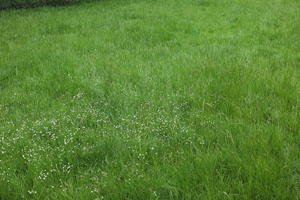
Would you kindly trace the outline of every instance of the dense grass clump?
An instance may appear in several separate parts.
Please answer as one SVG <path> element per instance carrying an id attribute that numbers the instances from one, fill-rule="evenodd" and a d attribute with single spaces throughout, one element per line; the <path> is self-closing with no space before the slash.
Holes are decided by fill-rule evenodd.
<path id="1" fill-rule="evenodd" d="M 0 11 L 1 9 L 18 8 L 30 8 L 40 6 L 42 6 L 49 5 L 47 6 L 63 5 L 73 4 L 78 3 L 83 1 L 85 0 L 0 0 Z"/>
<path id="2" fill-rule="evenodd" d="M 163 0 L 159 1 L 137 0 L 113 0 L 63 7 L 44 7 L 28 10 L 13 10 L 0 12 L 0 200 L 36 199 L 51 200 L 147 199 L 177 200 L 299 200 L 300 192 L 300 2 L 296 0 Z"/>

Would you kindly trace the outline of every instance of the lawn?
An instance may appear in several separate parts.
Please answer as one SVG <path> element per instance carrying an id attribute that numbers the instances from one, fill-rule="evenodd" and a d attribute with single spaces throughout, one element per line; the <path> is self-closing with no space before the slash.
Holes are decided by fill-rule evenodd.
<path id="1" fill-rule="evenodd" d="M 31 9 L 0 11 L 0 200 L 34 199 L 39 200 L 132 200 L 156 199 L 168 200 L 300 200 L 300 0 L 104 0 L 95 2 L 61 7 L 43 7 Z"/>

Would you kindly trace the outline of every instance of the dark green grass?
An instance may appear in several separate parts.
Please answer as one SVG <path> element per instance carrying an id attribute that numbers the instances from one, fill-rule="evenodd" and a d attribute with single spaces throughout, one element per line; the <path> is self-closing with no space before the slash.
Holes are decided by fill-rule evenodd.
<path id="1" fill-rule="evenodd" d="M 113 199 L 180 199 L 291 200 L 299 200 L 300 192 L 300 2 L 296 0 L 164 0 L 160 1 L 132 0 L 109 0 L 75 6 L 42 8 L 0 12 L 0 200 L 27 199 Z"/>

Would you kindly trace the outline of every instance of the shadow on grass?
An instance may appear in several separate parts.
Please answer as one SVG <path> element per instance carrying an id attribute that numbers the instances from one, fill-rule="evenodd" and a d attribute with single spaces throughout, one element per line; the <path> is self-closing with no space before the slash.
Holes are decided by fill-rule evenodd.
<path id="1" fill-rule="evenodd" d="M 6 3 L 0 3 L 0 11 L 9 10 L 26 9 L 30 9 L 40 7 L 61 7 L 74 5 L 78 5 L 82 3 L 90 3 L 98 1 L 108 1 L 106 0 L 64 0 L 66 1 L 60 0 L 53 0 L 49 2 L 41 2 L 43 3 L 31 2 L 31 3 L 27 1 L 21 2 L 17 2 L 13 1 L 9 2 L 9 0 L 5 0 L 8 2 Z"/>

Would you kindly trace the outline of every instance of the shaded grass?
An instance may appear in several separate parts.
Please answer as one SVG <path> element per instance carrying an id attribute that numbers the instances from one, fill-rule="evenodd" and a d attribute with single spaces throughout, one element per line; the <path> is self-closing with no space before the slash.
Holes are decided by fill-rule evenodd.
<path id="1" fill-rule="evenodd" d="M 66 7 L 8 11 L 0 12 L 0 130 L 1 137 L 0 176 L 0 199 L 252 199 L 299 199 L 299 188 L 299 110 L 300 81 L 299 65 L 300 57 L 299 30 L 299 1 L 198 1 L 194 0 L 174 1 L 130 1 L 105 1 Z"/>

